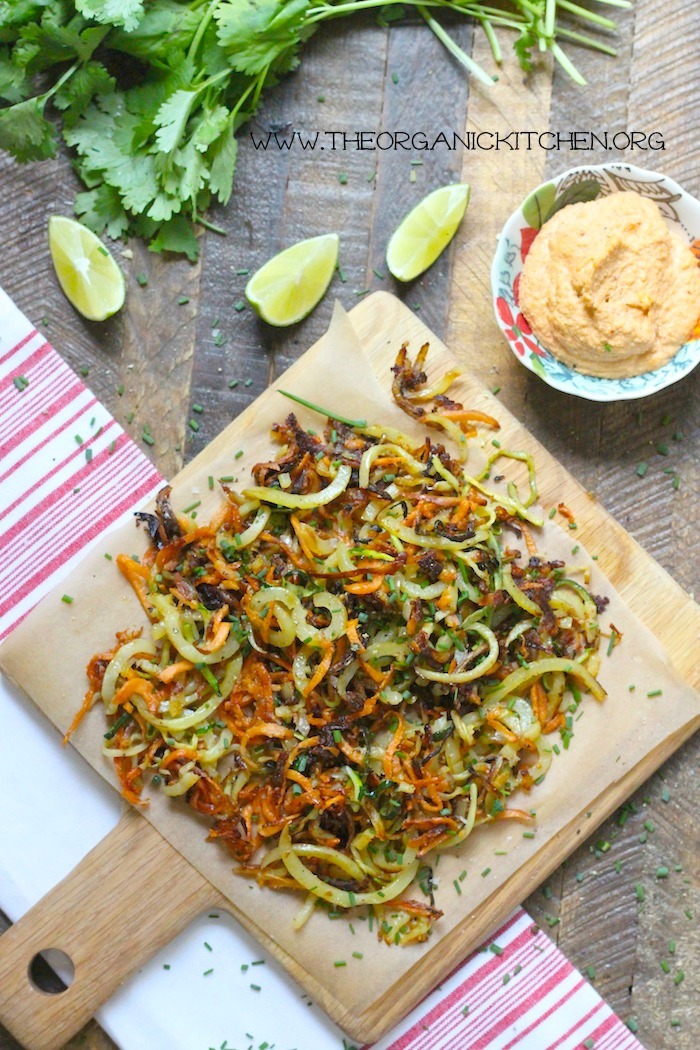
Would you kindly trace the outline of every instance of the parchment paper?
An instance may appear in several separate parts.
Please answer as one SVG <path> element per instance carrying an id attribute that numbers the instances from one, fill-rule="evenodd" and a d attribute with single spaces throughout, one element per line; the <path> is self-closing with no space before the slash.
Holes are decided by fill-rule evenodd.
<path id="1" fill-rule="evenodd" d="M 297 933 L 290 925 L 302 896 L 262 889 L 233 873 L 231 856 L 218 844 L 205 842 L 208 825 L 179 800 L 174 802 L 153 789 L 144 816 L 233 904 L 232 911 L 250 927 L 266 934 L 351 1011 L 365 1009 L 441 950 L 441 943 L 459 926 L 468 942 L 470 921 L 497 897 L 503 915 L 529 891 L 514 876 L 528 869 L 534 887 L 546 873 L 564 835 L 570 852 L 605 814 L 603 801 L 640 762 L 646 762 L 650 773 L 700 722 L 700 698 L 671 667 L 655 637 L 626 606 L 583 548 L 577 534 L 565 533 L 546 518 L 535 538 L 542 553 L 576 566 L 591 565 L 591 590 L 611 599 L 601 622 L 614 625 L 625 637 L 609 658 L 603 654 L 600 678 L 609 695 L 602 705 L 586 697 L 575 722 L 570 749 L 555 757 L 544 783 L 518 802 L 537 813 L 535 838 L 523 838 L 523 825 L 507 821 L 478 829 L 458 851 L 442 855 L 436 874 L 439 885 L 435 903 L 445 912 L 428 943 L 401 949 L 379 944 L 364 922 L 353 918 L 354 936 L 345 920 L 331 921 L 320 911 Z M 110 648 L 117 630 L 145 623 L 138 601 L 107 554 L 140 553 L 147 547 L 143 530 L 130 525 L 109 533 L 60 588 L 49 595 L 0 648 L 0 664 L 63 733 L 79 707 L 86 687 L 85 666 L 93 653 Z M 205 522 L 220 500 L 207 486 L 208 476 L 236 475 L 242 488 L 248 484 L 252 464 L 273 456 L 270 426 L 293 409 L 303 424 L 320 430 L 323 419 L 274 392 L 281 387 L 349 417 L 381 422 L 419 435 L 423 433 L 388 397 L 390 374 L 377 379 L 346 314 L 337 307 L 329 333 L 175 479 L 172 500 L 178 510 L 199 499 L 198 520 Z M 117 786 L 111 763 L 100 753 L 106 720 L 99 704 L 73 737 L 72 744 L 112 785 Z M 457 895 L 452 882 L 465 868 L 468 873 Z M 479 456 L 478 449 L 468 467 L 476 473 Z M 65 592 L 74 597 L 71 606 L 59 600 Z M 348 960 L 345 968 L 332 966 L 337 959 Z M 489 432 L 482 449 L 492 451 Z M 353 960 L 352 951 L 363 952 L 363 960 Z M 459 383 L 450 394 L 460 399 Z"/>

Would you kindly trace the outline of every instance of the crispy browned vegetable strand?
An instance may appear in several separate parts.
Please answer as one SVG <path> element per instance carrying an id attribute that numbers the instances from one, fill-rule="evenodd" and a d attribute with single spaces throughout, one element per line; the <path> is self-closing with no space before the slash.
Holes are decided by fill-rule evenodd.
<path id="1" fill-rule="evenodd" d="M 239 495 L 224 482 L 226 500 L 213 520 L 203 526 L 173 512 L 167 487 L 158 497 L 155 515 L 139 514 L 153 541 L 141 562 L 122 554 L 117 561 L 153 623 L 149 637 L 126 631 L 111 651 L 92 659 L 85 710 L 100 697 L 110 721 L 103 750 L 114 760 L 127 799 L 138 805 L 147 779 L 211 819 L 210 836 L 228 847 L 243 873 L 272 888 L 303 890 L 307 897 L 296 923 L 300 925 L 320 900 L 338 909 L 369 905 L 380 912 L 379 934 L 390 943 L 424 939 L 440 913 L 426 902 L 399 898 L 415 880 L 431 899 L 431 854 L 461 845 L 479 823 L 510 819 L 531 821 L 530 812 L 510 805 L 510 795 L 541 780 L 551 760 L 550 734 L 558 732 L 566 749 L 581 690 L 605 697 L 597 680 L 599 631 L 596 599 L 557 562 L 537 553 L 530 525 L 537 526 L 535 469 L 528 454 L 502 448 L 496 440 L 484 470 L 472 477 L 466 471 L 466 451 L 478 425 L 497 430 L 498 421 L 446 397 L 455 372 L 425 388 L 424 347 L 413 365 L 403 347 L 395 364 L 394 397 L 404 409 L 458 447 L 454 453 L 431 436 L 420 441 L 378 424 L 328 419 L 322 434 L 303 429 L 293 414 L 274 427 L 279 456 L 252 469 L 255 485 Z M 526 465 L 529 481 L 526 497 L 512 481 L 503 494 L 491 489 L 491 477 L 512 459 Z"/>

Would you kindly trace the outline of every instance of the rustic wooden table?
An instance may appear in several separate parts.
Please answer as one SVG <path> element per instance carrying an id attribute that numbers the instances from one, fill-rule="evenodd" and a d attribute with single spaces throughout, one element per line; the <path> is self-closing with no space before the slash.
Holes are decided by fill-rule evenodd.
<path id="1" fill-rule="evenodd" d="M 700 368 L 682 382 L 642 402 L 596 405 L 554 392 L 517 364 L 495 326 L 489 301 L 488 274 L 496 233 L 516 203 L 543 178 L 585 161 L 620 159 L 665 172 L 700 196 L 700 146 L 695 126 L 700 90 L 696 56 L 700 35 L 700 7 L 684 0 L 636 0 L 633 11 L 615 11 L 620 29 L 617 60 L 579 50 L 574 57 L 590 84 L 581 89 L 545 64 L 527 79 L 508 58 L 497 85 L 488 91 L 472 85 L 423 25 L 407 24 L 386 31 L 367 19 L 336 25 L 308 43 L 301 69 L 268 97 L 259 114 L 256 134 L 266 130 L 436 132 L 493 131 L 659 131 L 664 151 L 545 150 L 476 152 L 437 146 L 433 151 L 256 150 L 243 130 L 235 194 L 212 218 L 228 235 L 203 234 L 200 263 L 164 260 L 134 243 L 120 259 L 128 279 L 127 307 L 103 326 L 81 321 L 61 295 L 48 262 L 46 223 L 50 213 L 70 214 L 76 182 L 67 157 L 24 169 L 2 158 L 0 282 L 165 474 L 172 475 L 325 330 L 336 296 L 349 309 L 367 289 L 389 289 L 402 297 L 498 395 L 690 593 L 700 588 L 700 573 L 694 551 L 700 471 Z M 619 1014 L 635 1027 L 648 1050 L 699 1047 L 700 896 L 698 790 L 700 747 L 692 740 L 524 904 Z M 343 280 L 336 276 L 326 299 L 306 322 L 290 330 L 269 330 L 242 303 L 246 275 L 287 243 L 330 230 L 340 232 Z M 388 237 L 402 215 L 431 188 L 459 179 L 474 186 L 469 215 L 455 242 L 432 269 L 410 287 L 400 289 L 387 275 L 384 254 Z M 453 31 L 461 45 L 489 62 L 483 36 L 464 23 Z M 69 1046 L 102 1048 L 114 1045 L 93 1022 Z M 0 1049 L 18 1045 L 0 1030 Z M 650 465 L 643 480 L 635 472 L 641 460 Z M 198 403 L 198 432 L 188 426 Z M 153 434 L 154 445 L 143 444 L 144 426 Z M 671 869 L 668 878 L 655 875 L 662 865 Z M 675 490 L 667 466 L 681 479 Z"/>

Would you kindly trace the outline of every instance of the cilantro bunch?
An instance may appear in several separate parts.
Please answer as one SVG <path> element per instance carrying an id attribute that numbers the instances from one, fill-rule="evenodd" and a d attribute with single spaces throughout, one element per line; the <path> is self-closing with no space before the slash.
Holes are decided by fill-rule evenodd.
<path id="1" fill-rule="evenodd" d="M 58 130 L 74 153 L 76 170 L 87 189 L 76 196 L 75 212 L 86 225 L 113 238 L 134 234 L 146 239 L 154 251 L 169 250 L 197 258 L 194 223 L 213 228 L 203 216 L 213 200 L 225 204 L 231 195 L 236 162 L 238 129 L 256 113 L 262 94 L 298 65 L 303 44 L 323 21 L 371 9 L 385 26 L 413 9 L 453 54 L 476 78 L 490 85 L 495 80 L 462 51 L 435 16 L 438 10 L 473 18 L 484 27 L 497 64 L 502 56 L 493 27 L 516 31 L 515 49 L 523 69 L 530 69 L 532 48 L 549 49 L 574 79 L 584 82 L 558 43 L 558 36 L 614 54 L 608 44 L 566 26 L 554 26 L 561 9 L 609 30 L 615 23 L 566 0 L 513 0 L 496 7 L 458 0 L 188 0 L 0 0 L 0 115 L 0 146 L 22 163 L 55 156 Z M 628 0 L 599 0 L 620 7 Z"/>

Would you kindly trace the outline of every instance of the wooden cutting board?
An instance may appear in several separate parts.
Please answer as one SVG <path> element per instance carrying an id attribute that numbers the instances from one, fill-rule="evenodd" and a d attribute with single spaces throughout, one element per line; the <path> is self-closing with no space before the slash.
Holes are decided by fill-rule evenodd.
<path id="1" fill-rule="evenodd" d="M 500 920 L 542 880 L 700 725 L 700 702 L 681 685 L 672 720 L 662 710 L 639 759 L 602 783 L 591 783 L 584 807 L 532 848 L 524 860 L 480 900 L 478 909 L 462 916 L 441 939 L 417 956 L 400 953 L 385 961 L 397 974 L 387 986 L 358 1002 L 347 982 L 323 980 L 316 965 L 302 963 L 280 944 L 272 923 L 265 929 L 203 875 L 163 835 L 138 812 L 129 809 L 115 830 L 59 885 L 0 938 L 0 1021 L 30 1050 L 51 1050 L 62 1046 L 125 979 L 207 907 L 227 908 L 245 925 L 341 1027 L 358 1040 L 376 1041 L 494 929 Z M 565 501 L 577 520 L 576 540 L 598 554 L 598 564 L 627 604 L 661 642 L 677 672 L 690 686 L 700 685 L 697 645 L 700 634 L 700 608 L 482 387 L 467 378 L 469 403 L 496 414 L 513 444 L 531 450 L 536 458 L 542 503 L 546 508 Z M 385 387 L 398 345 L 407 340 L 414 350 L 428 340 L 434 372 L 442 372 L 452 361 L 447 349 L 399 300 L 379 292 L 359 304 L 350 315 L 370 363 Z M 273 394 L 269 390 L 180 473 L 174 484 L 181 486 L 206 477 L 218 453 L 240 447 L 241 437 Z M 33 955 L 48 948 L 62 949 L 73 961 L 76 976 L 67 991 L 51 997 L 35 988 L 28 974 Z M 37 698 L 26 669 L 17 657 L 21 626 L 0 651 L 0 663 L 11 677 Z M 275 385 L 300 391 L 316 348 L 312 348 Z M 163 873 L 168 872 L 168 893 L 163 893 Z"/>

